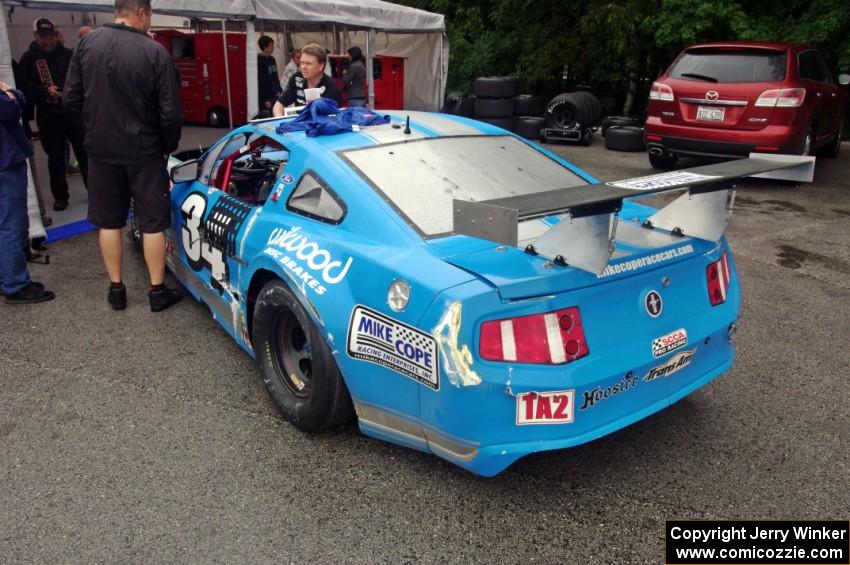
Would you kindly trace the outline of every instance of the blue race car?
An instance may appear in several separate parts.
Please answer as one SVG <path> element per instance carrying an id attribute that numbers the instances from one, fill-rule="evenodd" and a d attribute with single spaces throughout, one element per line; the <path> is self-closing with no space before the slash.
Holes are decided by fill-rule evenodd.
<path id="1" fill-rule="evenodd" d="M 304 132 L 277 133 L 285 119 L 255 122 L 230 132 L 198 158 L 172 166 L 173 227 L 167 234 L 167 266 L 194 297 L 208 305 L 221 325 L 256 360 L 269 393 L 285 418 L 302 430 L 321 430 L 356 417 L 363 434 L 435 454 L 479 475 L 494 476 L 525 454 L 573 446 L 599 438 L 669 406 L 729 369 L 736 353 L 731 340 L 739 310 L 740 290 L 729 249 L 723 237 L 730 206 L 730 179 L 790 165 L 756 158 L 604 184 L 541 147 L 495 127 L 451 115 L 394 112 L 389 123 L 334 135 L 307 136 Z M 685 193 L 659 211 L 627 198 L 677 190 Z"/>

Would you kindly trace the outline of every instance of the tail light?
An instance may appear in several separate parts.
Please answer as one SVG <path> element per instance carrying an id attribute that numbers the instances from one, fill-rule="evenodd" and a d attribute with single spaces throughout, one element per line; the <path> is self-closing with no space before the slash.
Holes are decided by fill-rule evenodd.
<path id="1" fill-rule="evenodd" d="M 668 85 L 657 82 L 653 82 L 649 95 L 650 100 L 673 101 L 674 99 L 673 89 Z"/>
<path id="2" fill-rule="evenodd" d="M 728 288 L 730 284 L 731 272 L 726 251 L 724 252 L 720 259 L 708 265 L 706 272 L 708 287 L 709 298 L 712 306 L 716 306 L 725 302 L 727 295 Z"/>
<path id="3" fill-rule="evenodd" d="M 521 363 L 559 364 L 568 363 L 587 355 L 589 352 L 583 331 L 579 309 L 575 306 L 553 312 L 485 322 L 481 325 L 481 337 L 479 351 L 482 358 L 491 361 L 505 361 Z"/>
<path id="4" fill-rule="evenodd" d="M 755 102 L 755 107 L 798 107 L 802 106 L 806 92 L 805 88 L 787 88 L 785 89 L 772 89 L 763 92 Z"/>

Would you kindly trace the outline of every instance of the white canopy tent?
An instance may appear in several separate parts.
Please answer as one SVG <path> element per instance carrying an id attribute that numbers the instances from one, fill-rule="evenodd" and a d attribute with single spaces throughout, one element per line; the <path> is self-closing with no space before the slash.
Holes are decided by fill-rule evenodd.
<path id="1" fill-rule="evenodd" d="M 443 100 L 448 64 L 448 43 L 445 33 L 444 16 L 379 0 L 151 0 L 154 13 L 208 20 L 220 20 L 224 32 L 225 20 L 244 20 L 247 35 L 246 70 L 248 117 L 255 115 L 258 109 L 255 23 L 261 26 L 283 24 L 285 38 L 288 33 L 311 33 L 331 31 L 347 45 L 359 45 L 366 55 L 371 108 L 374 102 L 374 86 L 372 82 L 372 54 L 387 54 L 406 58 L 405 81 L 405 107 L 420 110 L 438 110 Z M 57 10 L 87 12 L 113 12 L 114 0 L 0 0 L 3 10 L 0 26 L 0 81 L 14 84 L 11 65 L 12 55 L 9 35 L 6 24 L 11 10 L 18 6 L 36 10 Z M 31 236 L 38 237 L 45 235 L 35 204 L 31 208 Z M 30 193 L 34 192 L 30 179 Z"/>

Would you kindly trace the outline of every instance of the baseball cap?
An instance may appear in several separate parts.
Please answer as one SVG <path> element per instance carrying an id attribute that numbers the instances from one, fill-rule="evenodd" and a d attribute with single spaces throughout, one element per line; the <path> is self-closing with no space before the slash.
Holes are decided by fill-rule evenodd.
<path id="1" fill-rule="evenodd" d="M 42 36 L 55 35 L 55 27 L 52 21 L 45 17 L 40 17 L 35 19 L 33 23 L 33 31 L 38 34 Z"/>

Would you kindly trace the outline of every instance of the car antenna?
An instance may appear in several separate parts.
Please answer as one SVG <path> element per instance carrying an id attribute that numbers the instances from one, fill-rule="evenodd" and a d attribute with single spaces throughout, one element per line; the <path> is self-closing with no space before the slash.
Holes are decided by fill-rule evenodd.
<path id="1" fill-rule="evenodd" d="M 403 132 L 405 134 L 409 134 L 411 133 L 410 124 L 410 116 L 408 115 L 406 119 L 406 123 L 405 128 Z"/>

